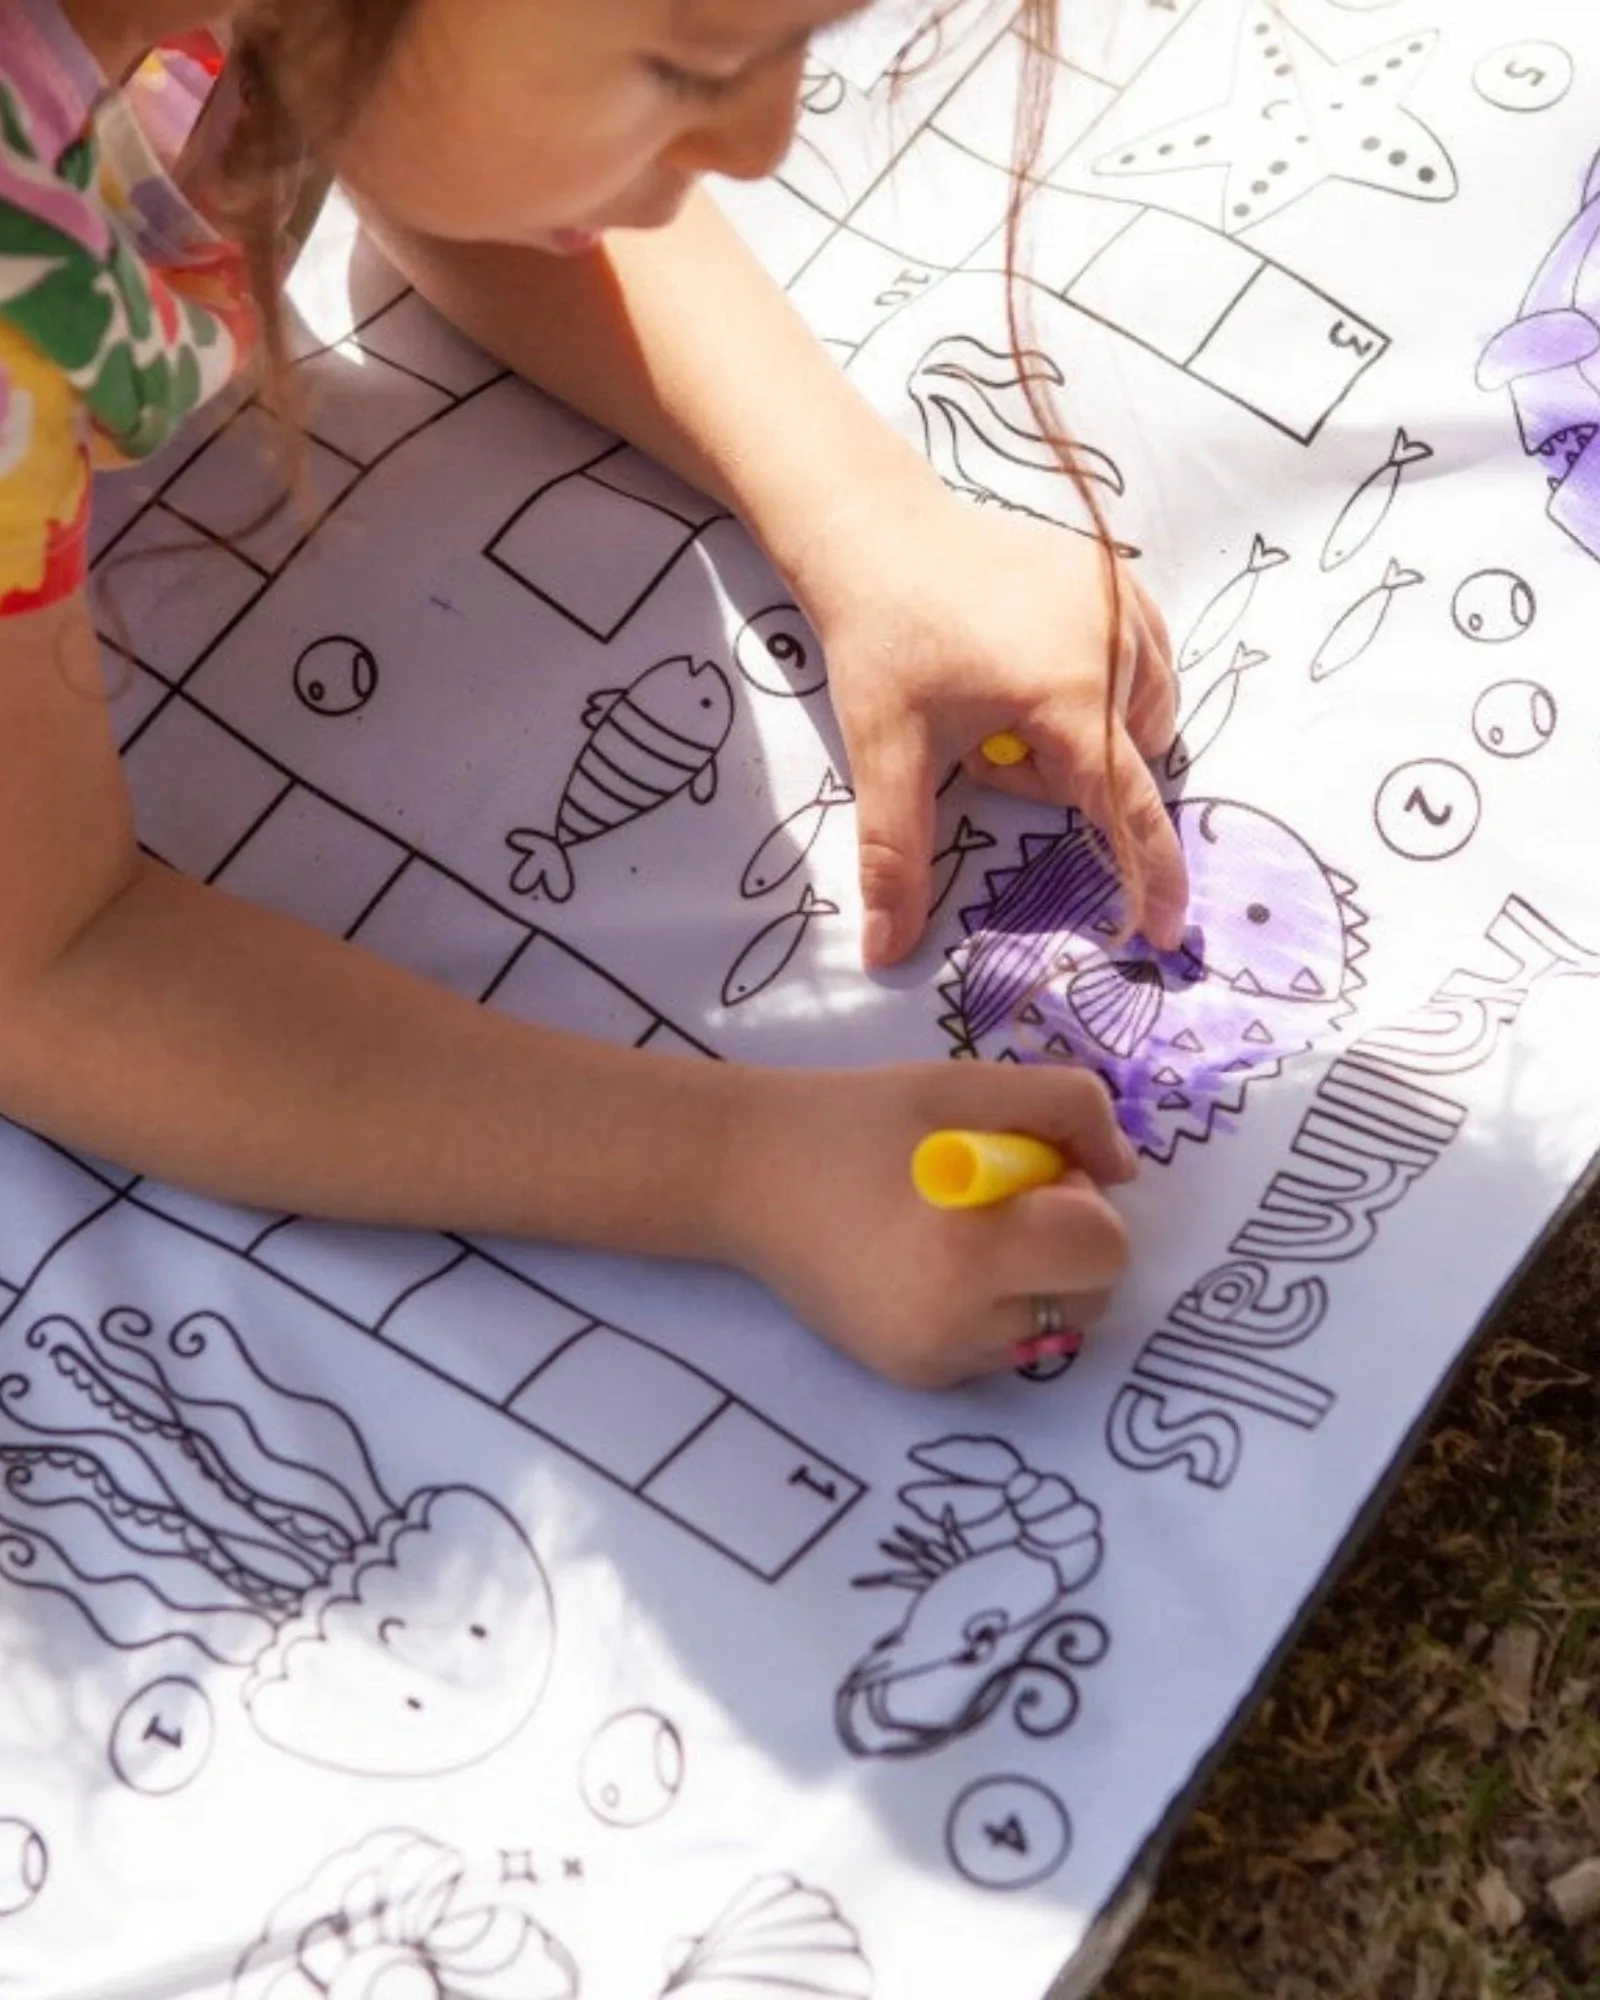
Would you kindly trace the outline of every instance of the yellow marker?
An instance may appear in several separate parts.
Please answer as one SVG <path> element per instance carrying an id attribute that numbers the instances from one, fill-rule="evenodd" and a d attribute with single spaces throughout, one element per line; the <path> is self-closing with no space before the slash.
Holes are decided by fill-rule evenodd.
<path id="1" fill-rule="evenodd" d="M 1068 1170 L 1067 1158 L 1056 1148 L 1035 1138 L 1018 1133 L 945 1130 L 930 1134 L 917 1145 L 911 1160 L 911 1176 L 918 1193 L 935 1207 L 954 1209 L 992 1205 L 1027 1190 L 1060 1180 Z"/>
<path id="2" fill-rule="evenodd" d="M 1032 752 L 1024 740 L 1014 732 L 1007 730 L 999 732 L 984 739 L 981 745 L 982 754 L 992 764 L 1002 767 L 1014 766 L 1028 760 Z"/>

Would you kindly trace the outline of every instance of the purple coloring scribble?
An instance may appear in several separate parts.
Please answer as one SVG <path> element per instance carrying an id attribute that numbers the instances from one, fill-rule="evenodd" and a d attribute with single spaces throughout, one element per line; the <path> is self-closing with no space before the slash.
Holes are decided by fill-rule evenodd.
<path id="1" fill-rule="evenodd" d="M 1137 934 L 1118 942 L 1124 900 L 1100 836 L 1074 812 L 1061 835 L 1024 836 L 1018 867 L 988 874 L 989 901 L 961 913 L 968 935 L 951 953 L 952 976 L 940 989 L 952 1009 L 943 1022 L 961 1053 L 1013 1061 L 1074 1061 L 1096 1070 L 1112 1091 L 1123 1130 L 1146 1155 L 1168 1161 L 1181 1137 L 1201 1142 L 1242 1110 L 1246 1084 L 1277 1073 L 1284 1060 L 1327 1040 L 1353 1012 L 1349 996 L 1362 981 L 1354 965 L 1367 949 L 1352 882 L 1326 867 L 1293 830 L 1253 807 L 1225 800 L 1184 800 L 1169 809 L 1191 874 L 1191 925 L 1179 950 L 1161 953 Z"/>
<path id="2" fill-rule="evenodd" d="M 1480 358 L 1476 379 L 1484 390 L 1509 389 L 1526 453 L 1545 462 L 1550 485 L 1549 516 L 1593 556 L 1600 557 L 1600 451 L 1595 441 L 1600 429 L 1600 163 L 1591 169 L 1577 216 L 1562 233 L 1536 275 L 1516 319 L 1492 338 Z"/>

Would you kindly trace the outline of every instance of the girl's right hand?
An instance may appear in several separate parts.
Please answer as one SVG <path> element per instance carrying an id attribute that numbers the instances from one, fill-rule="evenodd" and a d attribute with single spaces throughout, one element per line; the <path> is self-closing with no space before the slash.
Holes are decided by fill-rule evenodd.
<path id="1" fill-rule="evenodd" d="M 745 1071 L 718 1195 L 720 1253 L 775 1291 L 807 1325 L 869 1368 L 908 1387 L 935 1387 L 1016 1365 L 1011 1350 L 1034 1334 L 1033 1298 L 1059 1297 L 1066 1325 L 1077 1328 L 1100 1313 L 1128 1258 L 1125 1226 L 1099 1189 L 1134 1178 L 1137 1160 L 1115 1125 L 1109 1097 L 1097 1079 L 1082 1070 L 948 1061 L 849 1071 Z M 990 1207 L 951 1212 L 929 1206 L 914 1190 L 908 1170 L 913 1149 L 929 1132 L 945 1128 L 1021 1131 L 1056 1144 L 1075 1164 L 1065 1179 Z"/>

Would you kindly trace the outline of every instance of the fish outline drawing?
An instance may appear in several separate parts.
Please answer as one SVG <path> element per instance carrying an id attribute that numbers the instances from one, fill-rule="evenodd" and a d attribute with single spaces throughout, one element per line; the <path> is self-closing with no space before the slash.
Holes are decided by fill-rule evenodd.
<path id="1" fill-rule="evenodd" d="M 789 879 L 804 862 L 816 842 L 831 810 L 854 803 L 855 792 L 829 765 L 824 772 L 814 797 L 788 814 L 759 843 L 746 866 L 741 879 L 740 892 L 745 899 L 755 899 L 773 891 Z"/>
<path id="2" fill-rule="evenodd" d="M 1309 677 L 1317 683 L 1348 667 L 1369 650 L 1381 633 L 1397 592 L 1420 585 L 1427 579 L 1391 557 L 1381 581 L 1347 609 L 1328 632 L 1309 664 Z"/>
<path id="3" fill-rule="evenodd" d="M 1268 543 L 1260 533 L 1255 534 L 1244 566 L 1221 587 L 1199 615 L 1179 651 L 1176 664 L 1180 673 L 1189 672 L 1216 651 L 1235 631 L 1249 611 L 1261 575 L 1292 560 L 1288 552 Z"/>
<path id="4" fill-rule="evenodd" d="M 720 991 L 723 1005 L 731 1008 L 753 998 L 779 978 L 799 948 L 811 925 L 817 918 L 840 914 L 840 905 L 820 896 L 810 883 L 804 884 L 798 904 L 766 925 L 749 940 L 731 966 Z"/>
<path id="5" fill-rule="evenodd" d="M 1419 439 L 1412 439 L 1403 427 L 1397 429 L 1388 458 L 1362 481 L 1341 510 L 1328 535 L 1320 557 L 1320 567 L 1328 573 L 1348 562 L 1366 546 L 1383 526 L 1394 503 L 1407 467 L 1430 460 L 1434 455 L 1432 447 Z"/>
<path id="6" fill-rule="evenodd" d="M 518 895 L 544 894 L 558 902 L 569 900 L 575 885 L 570 849 L 620 829 L 686 792 L 695 803 L 706 804 L 715 796 L 718 758 L 734 725 L 734 699 L 730 681 L 714 662 L 682 654 L 656 662 L 623 688 L 599 690 L 587 697 L 582 716 L 587 736 L 570 770 L 558 802 L 553 831 L 514 826 L 505 836 L 506 844 L 519 857 L 510 874 L 510 889 Z"/>
<path id="7" fill-rule="evenodd" d="M 956 1055 L 1029 1062 L 1073 1062 L 1095 1070 L 1111 1092 L 1118 1121 L 1135 1147 L 1151 1159 L 1169 1162 L 1181 1143 L 1235 1130 L 1250 1086 L 1277 1074 L 1287 1059 L 1333 1039 L 1352 1016 L 1367 944 L 1353 880 L 1327 865 L 1292 827 L 1255 807 L 1224 798 L 1187 798 L 1168 806 L 1191 879 L 1190 927 L 1176 951 L 1159 951 L 1136 933 L 1119 942 L 1125 899 L 1102 836 L 1075 810 L 1060 833 L 1022 835 L 1016 865 L 987 873 L 987 899 L 961 911 L 966 936 L 948 950 L 949 976 L 937 989 L 949 1008 L 941 1019 Z"/>
<path id="8" fill-rule="evenodd" d="M 1175 782 L 1181 779 L 1220 736 L 1235 710 L 1243 676 L 1267 662 L 1271 655 L 1238 643 L 1230 664 L 1194 705 L 1189 715 L 1182 721 L 1177 734 L 1164 759 L 1163 769 L 1168 780 Z"/>
<path id="9" fill-rule="evenodd" d="M 927 913 L 930 918 L 938 912 L 952 892 L 967 857 L 972 854 L 988 850 L 996 844 L 994 836 L 975 824 L 967 815 L 963 814 L 949 842 L 932 856 L 930 864 L 930 895 Z"/>

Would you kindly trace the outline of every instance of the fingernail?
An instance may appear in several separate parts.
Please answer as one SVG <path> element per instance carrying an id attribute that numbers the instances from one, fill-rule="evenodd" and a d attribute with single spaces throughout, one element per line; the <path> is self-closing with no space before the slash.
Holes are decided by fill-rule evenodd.
<path id="1" fill-rule="evenodd" d="M 863 958 L 868 969 L 880 967 L 888 963 L 892 953 L 894 938 L 894 925 L 890 913 L 881 909 L 874 909 L 867 914 L 863 935 Z"/>
<path id="2" fill-rule="evenodd" d="M 1118 1156 L 1124 1171 L 1128 1178 L 1136 1178 L 1140 1170 L 1138 1153 L 1126 1136 L 1120 1133 L 1117 1136 Z"/>

